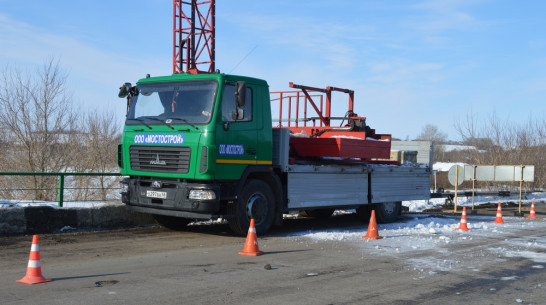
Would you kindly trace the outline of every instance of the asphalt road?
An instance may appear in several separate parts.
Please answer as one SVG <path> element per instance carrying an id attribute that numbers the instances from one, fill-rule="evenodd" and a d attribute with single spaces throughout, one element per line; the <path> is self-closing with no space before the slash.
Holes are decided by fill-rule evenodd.
<path id="1" fill-rule="evenodd" d="M 192 226 L 183 232 L 175 232 L 158 227 L 138 228 L 93 232 L 79 232 L 39 235 L 42 274 L 53 282 L 31 285 L 14 282 L 25 275 L 32 236 L 0 237 L 0 299 L 2 304 L 443 304 L 543 304 L 546 299 L 546 273 L 537 262 L 526 258 L 491 254 L 490 250 L 505 247 L 507 240 L 533 241 L 539 248 L 546 249 L 546 230 L 531 230 L 524 228 L 493 238 L 481 238 L 476 235 L 447 245 L 440 251 L 425 250 L 396 253 L 396 249 L 389 249 L 389 238 L 369 241 L 313 240 L 296 233 L 304 231 L 340 228 L 354 229 L 361 226 L 364 234 L 367 227 L 348 214 L 331 218 L 326 222 L 308 219 L 288 219 L 282 230 L 275 230 L 268 235 L 258 236 L 259 248 L 266 253 L 255 258 L 236 254 L 243 249 L 245 239 L 231 235 L 226 224 Z M 414 262 L 434 260 L 447 262 L 468 261 L 464 268 L 442 268 L 433 272 Z M 377 255 L 379 246 L 391 252 L 386 255 Z M 544 208 L 538 207 L 539 217 L 545 217 Z"/>

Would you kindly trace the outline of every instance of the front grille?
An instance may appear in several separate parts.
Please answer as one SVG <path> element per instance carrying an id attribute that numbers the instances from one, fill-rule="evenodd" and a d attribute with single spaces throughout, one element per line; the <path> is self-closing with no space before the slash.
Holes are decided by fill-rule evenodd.
<path id="1" fill-rule="evenodd" d="M 130 159 L 131 169 L 135 170 L 156 172 L 175 173 L 188 173 L 191 154 L 191 147 L 152 146 L 130 146 Z"/>
<path id="2" fill-rule="evenodd" d="M 118 161 L 118 165 L 121 169 L 122 168 L 124 167 L 123 160 L 123 155 L 122 144 L 118 144 L 117 155 Z"/>

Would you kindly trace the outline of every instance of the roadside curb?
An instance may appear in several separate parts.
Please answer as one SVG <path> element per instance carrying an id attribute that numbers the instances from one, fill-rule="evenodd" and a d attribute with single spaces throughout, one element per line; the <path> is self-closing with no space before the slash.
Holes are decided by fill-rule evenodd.
<path id="1" fill-rule="evenodd" d="M 0 209 L 0 235 L 52 233 L 66 227 L 70 227 L 75 229 L 88 228 L 110 228 L 130 226 L 154 224 L 155 223 L 151 215 L 144 214 L 128 211 L 124 204 L 114 204 L 99 207 L 87 208 L 55 208 L 48 206 L 20 207 L 6 208 Z"/>

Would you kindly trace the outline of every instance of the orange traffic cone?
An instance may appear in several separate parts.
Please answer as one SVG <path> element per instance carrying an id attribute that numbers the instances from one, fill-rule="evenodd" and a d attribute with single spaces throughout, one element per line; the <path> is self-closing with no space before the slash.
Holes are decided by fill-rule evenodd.
<path id="1" fill-rule="evenodd" d="M 265 254 L 263 253 L 265 252 L 259 250 L 257 239 L 254 219 L 251 219 L 249 228 L 245 244 L 243 251 L 237 252 L 241 255 L 252 256 L 257 256 Z"/>
<path id="2" fill-rule="evenodd" d="M 529 216 L 527 217 L 530 219 L 536 219 L 537 217 L 536 218 L 535 208 L 534 201 L 532 201 L 532 203 Z"/>
<path id="3" fill-rule="evenodd" d="M 504 224 L 503 218 L 502 217 L 502 213 L 501 204 L 499 201 L 498 205 L 495 222 L 493 223 Z"/>
<path id="4" fill-rule="evenodd" d="M 378 232 L 377 225 L 375 217 L 375 210 L 372 210 L 371 215 L 371 216 L 368 227 L 367 234 L 364 236 L 362 236 L 362 239 L 380 239 L 384 237 L 379 236 Z"/>
<path id="5" fill-rule="evenodd" d="M 38 235 L 34 235 L 33 238 L 30 253 L 26 275 L 20 280 L 15 281 L 17 282 L 29 284 L 35 284 L 47 282 L 51 281 L 50 279 L 46 279 L 42 276 L 40 259 L 39 246 Z"/>
<path id="6" fill-rule="evenodd" d="M 460 224 L 458 228 L 456 230 L 468 231 L 470 230 L 467 225 L 467 218 L 466 211 L 466 207 L 463 207 L 463 209 Z"/>

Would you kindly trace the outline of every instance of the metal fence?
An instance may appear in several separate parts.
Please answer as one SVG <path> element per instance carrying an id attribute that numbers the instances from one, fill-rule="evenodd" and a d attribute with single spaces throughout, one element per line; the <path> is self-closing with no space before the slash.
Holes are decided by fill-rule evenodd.
<path id="1" fill-rule="evenodd" d="M 62 172 L 43 173 L 41 172 L 0 172 L 0 177 L 7 176 L 54 176 L 58 177 L 57 198 L 58 207 L 62 207 L 64 202 L 64 193 L 67 188 L 65 186 L 65 177 L 75 176 L 100 176 L 105 177 L 112 176 L 121 176 L 121 173 L 84 173 Z M 43 188 L 11 188 L 9 189 L 3 188 L 3 190 L 33 191 L 40 190 L 46 190 Z M 99 188 L 102 190 L 107 190 L 118 189 L 120 188 Z M 69 188 L 72 189 L 87 189 L 85 188 Z"/>

